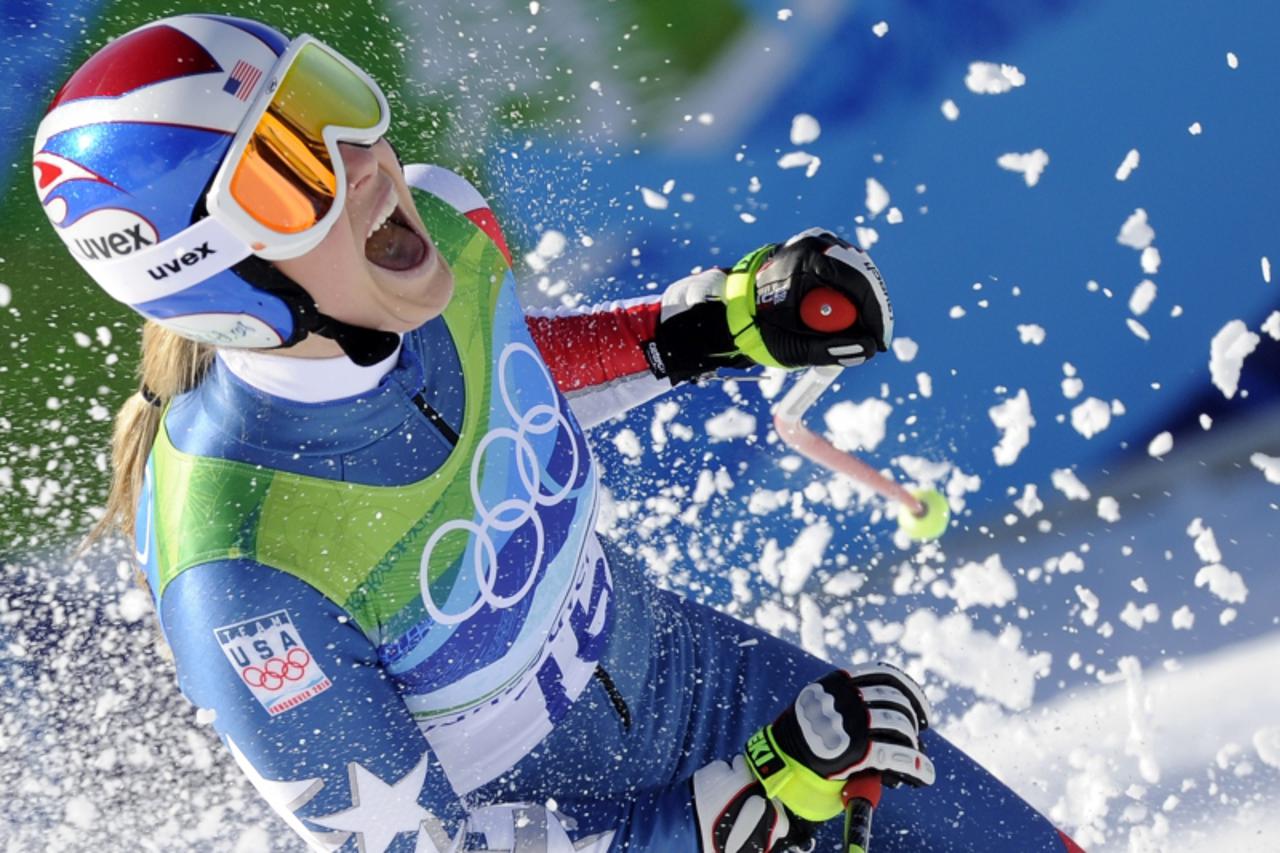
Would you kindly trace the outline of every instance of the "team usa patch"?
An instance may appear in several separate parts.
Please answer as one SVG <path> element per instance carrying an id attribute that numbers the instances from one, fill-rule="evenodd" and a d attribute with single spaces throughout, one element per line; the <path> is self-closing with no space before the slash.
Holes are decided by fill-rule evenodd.
<path id="1" fill-rule="evenodd" d="M 327 690 L 333 685 L 309 651 L 286 610 L 278 611 L 214 629 L 215 636 L 225 655 L 243 682 L 268 713 L 274 716 L 294 708 Z"/>

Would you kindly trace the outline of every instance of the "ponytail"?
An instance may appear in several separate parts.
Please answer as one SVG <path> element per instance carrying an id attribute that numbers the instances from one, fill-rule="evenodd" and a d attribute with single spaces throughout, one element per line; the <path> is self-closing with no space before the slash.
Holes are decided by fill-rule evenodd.
<path id="1" fill-rule="evenodd" d="M 194 388 L 200 383 L 212 362 L 214 347 L 184 338 L 149 320 L 143 327 L 139 370 L 141 381 L 140 390 L 125 401 L 115 419 L 112 443 L 112 478 L 104 515 L 90 532 L 85 544 L 89 545 L 113 531 L 117 531 L 129 539 L 133 538 L 137 504 L 141 491 L 147 460 L 161 423 L 165 405 L 176 396 Z"/>

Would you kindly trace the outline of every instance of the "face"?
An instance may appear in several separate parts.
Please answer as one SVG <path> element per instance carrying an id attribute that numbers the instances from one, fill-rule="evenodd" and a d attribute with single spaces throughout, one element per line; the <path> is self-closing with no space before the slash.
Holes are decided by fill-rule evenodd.
<path id="1" fill-rule="evenodd" d="M 279 269 L 308 291 L 322 313 L 356 326 L 390 332 L 409 332 L 442 313 L 453 292 L 452 273 L 432 243 L 414 204 L 395 153 L 384 139 L 369 147 L 341 143 L 339 147 L 346 172 L 347 194 L 341 214 L 324 239 L 313 249 L 301 257 L 274 262 Z"/>

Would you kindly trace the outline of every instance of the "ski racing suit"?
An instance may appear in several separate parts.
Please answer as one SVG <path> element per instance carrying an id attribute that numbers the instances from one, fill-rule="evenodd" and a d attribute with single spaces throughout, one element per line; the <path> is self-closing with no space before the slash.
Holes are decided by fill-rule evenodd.
<path id="1" fill-rule="evenodd" d="M 380 851 L 699 851 L 698 821 L 714 818 L 744 787 L 731 763 L 749 736 L 831 666 L 787 643 L 648 583 L 637 561 L 600 540 L 594 528 L 601 495 L 584 429 L 670 387 L 648 373 L 641 346 L 658 321 L 659 299 L 615 303 L 590 310 L 527 315 L 519 305 L 502 232 L 477 190 L 447 169 L 416 166 L 405 170 L 430 234 L 455 274 L 455 294 L 445 314 L 404 337 L 398 354 L 370 369 L 224 349 L 200 385 L 170 403 L 147 466 L 135 543 L 187 698 L 213 713 L 213 725 L 239 765 L 278 814 L 315 849 Z M 878 851 L 1062 851 L 1067 842 L 1027 804 L 930 730 L 924 739 L 939 776 L 932 789 L 891 791 L 876 814 Z M 822 828 L 817 849 L 835 851 L 839 826 Z"/>

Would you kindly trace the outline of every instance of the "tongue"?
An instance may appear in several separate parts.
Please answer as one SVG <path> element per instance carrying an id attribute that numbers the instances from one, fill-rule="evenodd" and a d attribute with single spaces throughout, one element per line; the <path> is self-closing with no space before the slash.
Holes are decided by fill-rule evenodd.
<path id="1" fill-rule="evenodd" d="M 399 271 L 415 267 L 424 259 L 427 249 L 423 240 L 413 231 L 389 219 L 385 224 L 375 231 L 365 244 L 365 256 L 369 261 L 382 268 Z"/>

